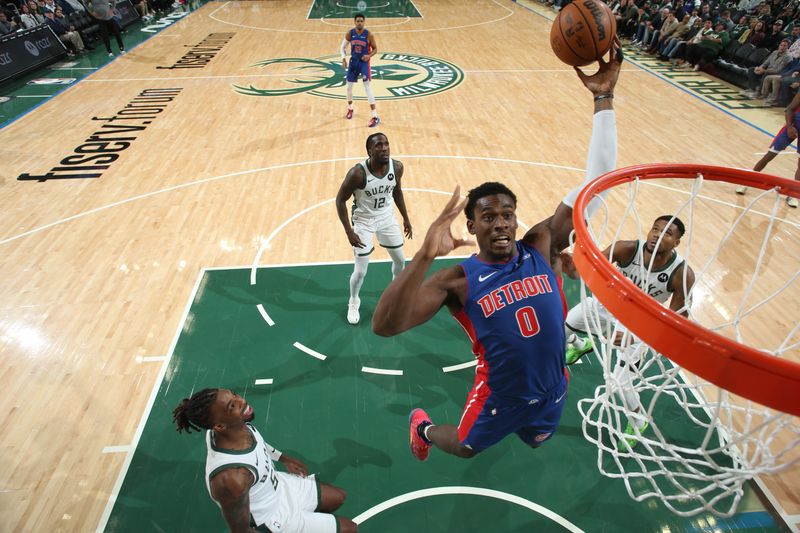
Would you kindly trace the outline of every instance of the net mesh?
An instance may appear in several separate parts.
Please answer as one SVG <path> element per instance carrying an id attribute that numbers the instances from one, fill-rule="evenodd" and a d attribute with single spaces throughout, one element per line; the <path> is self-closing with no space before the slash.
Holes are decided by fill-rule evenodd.
<path id="1" fill-rule="evenodd" d="M 624 323 L 610 315 L 581 282 L 581 306 L 596 358 L 584 358 L 585 364 L 601 364 L 603 379 L 592 397 L 579 401 L 584 437 L 598 447 L 597 464 L 602 475 L 623 479 L 630 496 L 638 501 L 657 497 L 674 513 L 687 517 L 706 510 L 721 516 L 732 516 L 744 492 L 743 483 L 757 475 L 776 473 L 800 459 L 800 426 L 797 419 L 734 395 L 693 375 L 631 334 Z M 707 181 L 699 173 L 695 179 L 633 180 L 610 191 L 587 226 L 593 241 L 600 251 L 622 240 L 645 240 L 653 219 L 666 213 L 680 218 L 687 227 L 678 249 L 697 278 L 685 307 L 691 311 L 690 317 L 708 329 L 772 355 L 800 362 L 800 308 L 799 304 L 800 226 L 781 217 L 787 215 L 784 199 L 776 190 L 760 190 L 745 197 L 734 195 L 732 184 Z M 640 265 L 639 279 L 648 279 L 653 263 Z"/>

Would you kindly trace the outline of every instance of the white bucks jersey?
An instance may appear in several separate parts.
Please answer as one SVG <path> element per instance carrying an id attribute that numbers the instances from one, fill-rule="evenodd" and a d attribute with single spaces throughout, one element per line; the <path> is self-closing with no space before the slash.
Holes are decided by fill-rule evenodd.
<path id="1" fill-rule="evenodd" d="M 285 498 L 285 488 L 280 482 L 270 456 L 274 449 L 267 444 L 257 430 L 252 425 L 246 424 L 253 436 L 253 446 L 247 449 L 239 450 L 230 450 L 217 447 L 214 442 L 212 429 L 206 432 L 207 453 L 206 470 L 206 482 L 207 488 L 213 500 L 210 483 L 211 479 L 218 473 L 229 468 L 247 468 L 253 475 L 254 481 L 249 490 L 250 512 L 256 524 L 260 525 L 266 523 L 270 515 L 275 512 L 281 500 Z"/>
<path id="2" fill-rule="evenodd" d="M 661 303 L 666 303 L 672 295 L 669 289 L 670 282 L 676 271 L 684 262 L 683 258 L 674 250 L 669 261 L 664 267 L 648 272 L 649 262 L 644 262 L 644 241 L 637 241 L 636 251 L 628 264 L 619 264 L 618 267 L 625 277 L 629 279 L 636 285 L 650 296 Z"/>
<path id="3" fill-rule="evenodd" d="M 396 179 L 393 161 L 390 157 L 388 172 L 384 177 L 376 177 L 370 171 L 366 161 L 360 163 L 365 172 L 366 181 L 363 189 L 355 189 L 352 214 L 354 219 L 358 218 L 365 219 L 381 219 L 386 217 L 393 216 L 393 194 L 396 184 Z"/>

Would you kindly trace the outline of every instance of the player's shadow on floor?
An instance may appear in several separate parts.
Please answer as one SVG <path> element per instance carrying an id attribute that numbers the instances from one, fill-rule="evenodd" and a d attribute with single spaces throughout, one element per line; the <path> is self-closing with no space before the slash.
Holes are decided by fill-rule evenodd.
<path id="1" fill-rule="evenodd" d="M 368 465 L 384 469 L 392 468 L 393 459 L 386 453 L 379 449 L 348 438 L 336 438 L 332 443 L 336 453 L 333 457 L 326 459 L 319 463 L 313 462 L 308 465 L 312 472 L 319 472 L 321 481 L 335 481 L 346 468 L 358 469 Z"/>

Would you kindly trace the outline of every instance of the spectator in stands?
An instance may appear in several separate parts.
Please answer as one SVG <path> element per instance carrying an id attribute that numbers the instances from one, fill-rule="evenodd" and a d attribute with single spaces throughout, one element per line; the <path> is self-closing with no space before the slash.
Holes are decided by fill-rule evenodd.
<path id="1" fill-rule="evenodd" d="M 783 22 L 780 18 L 774 21 L 774 22 L 770 31 L 761 43 L 760 46 L 769 50 L 775 50 L 782 41 L 787 38 L 787 34 L 783 30 Z"/>
<path id="2" fill-rule="evenodd" d="M 646 29 L 652 22 L 652 21 L 658 17 L 658 13 L 657 6 L 649 4 L 641 9 L 638 21 L 635 29 L 632 34 L 632 39 L 631 44 L 636 46 L 640 45 Z"/>
<path id="3" fill-rule="evenodd" d="M 683 38 L 676 40 L 666 48 L 663 55 L 671 61 L 673 68 L 684 62 L 685 50 L 687 45 L 691 42 L 697 42 L 701 36 L 701 32 L 705 30 L 706 23 L 698 17 L 694 17 L 692 26 Z M 708 30 L 713 32 L 713 28 L 710 28 L 711 21 L 708 21 L 709 26 Z"/>
<path id="4" fill-rule="evenodd" d="M 54 13 L 57 6 L 55 4 L 54 0 L 44 0 L 44 2 L 41 6 L 42 11 L 45 16 L 48 11 Z"/>
<path id="5" fill-rule="evenodd" d="M 76 12 L 81 13 L 85 13 L 86 9 L 84 5 L 78 0 L 58 0 L 56 4 L 64 9 L 64 13 L 68 14 Z"/>
<path id="6" fill-rule="evenodd" d="M 758 48 L 765 38 L 766 37 L 765 28 L 765 23 L 761 20 L 756 20 L 755 23 L 747 36 L 746 43 L 751 44 L 757 48 Z M 741 43 L 741 37 L 740 40 Z"/>
<path id="7" fill-rule="evenodd" d="M 645 16 L 646 12 L 643 7 L 637 7 L 635 3 L 631 0 L 629 4 L 631 6 L 625 11 L 626 15 L 622 21 L 622 25 L 618 27 L 618 33 L 626 37 L 634 37 L 640 21 Z"/>
<path id="8" fill-rule="evenodd" d="M 124 54 L 125 50 L 119 26 L 114 22 L 115 10 L 115 0 L 90 0 L 88 7 L 91 15 L 98 21 L 101 36 L 110 58 L 114 55 L 111 49 L 109 36 L 109 32 L 113 32 L 116 38 L 120 53 Z"/>
<path id="9" fill-rule="evenodd" d="M 769 27 L 775 18 L 771 13 L 771 9 L 769 4 L 765 2 L 765 3 L 759 5 L 757 9 L 758 19 L 764 22 L 765 27 Z"/>
<path id="10" fill-rule="evenodd" d="M 135 8 L 139 14 L 141 18 L 145 21 L 152 20 L 153 16 L 150 12 L 150 10 L 146 0 L 132 0 Z"/>
<path id="11" fill-rule="evenodd" d="M 731 40 L 739 40 L 747 31 L 749 34 L 750 23 L 748 15 L 742 15 L 738 22 L 729 32 Z"/>
<path id="12" fill-rule="evenodd" d="M 761 65 L 749 68 L 747 72 L 748 79 L 747 84 L 747 89 L 742 91 L 741 94 L 750 98 L 761 98 L 762 96 L 758 90 L 765 75 L 777 74 L 783 70 L 792 59 L 788 52 L 789 46 L 789 41 L 785 38 L 780 44 L 777 50 L 771 53 Z"/>
<path id="13" fill-rule="evenodd" d="M 703 32 L 698 42 L 687 46 L 686 57 L 687 55 L 687 61 L 686 65 L 693 64 L 693 70 L 698 71 L 715 60 L 719 55 L 723 48 L 730 42 L 730 38 L 723 21 L 719 20 L 714 26 L 713 32 Z"/>
<path id="14" fill-rule="evenodd" d="M 789 93 L 792 84 L 800 81 L 800 59 L 793 58 L 783 70 L 779 73 L 765 76 L 762 84 L 760 93 L 763 95 L 766 104 L 772 106 L 784 106 L 788 104 L 789 100 Z"/>
<path id="15" fill-rule="evenodd" d="M 43 16 L 37 13 L 35 14 L 31 13 L 29 8 L 27 4 L 22 4 L 20 7 L 21 12 L 20 17 L 21 22 L 24 28 L 30 29 L 45 23 Z"/>
<path id="16" fill-rule="evenodd" d="M 673 36 L 678 28 L 681 27 L 682 22 L 679 22 L 673 13 L 670 13 L 665 20 L 660 30 L 655 35 L 651 42 L 650 46 L 645 52 L 651 55 L 654 55 L 658 53 L 662 45 L 665 41 Z M 689 15 L 684 15 L 686 31 L 688 31 L 688 27 Z"/>
<path id="17" fill-rule="evenodd" d="M 14 21 L 10 21 L 4 11 L 0 11 L 0 35 L 4 35 L 16 31 L 16 24 Z"/>
<path id="18" fill-rule="evenodd" d="M 688 13 L 685 9 L 683 0 L 676 0 L 674 4 L 673 13 L 677 21 L 683 21 L 684 15 Z"/>
<path id="19" fill-rule="evenodd" d="M 77 53 L 79 54 L 84 52 L 84 46 L 81 38 L 77 31 L 67 22 L 59 8 L 57 8 L 57 13 L 61 15 L 61 19 L 56 19 L 56 13 L 49 11 L 45 11 L 46 23 L 60 39 L 67 49 L 68 55 L 72 56 Z"/>
<path id="20" fill-rule="evenodd" d="M 619 8 L 615 16 L 617 24 L 618 32 L 621 36 L 630 35 L 625 32 L 628 25 L 629 20 L 636 18 L 638 15 L 639 11 L 633 0 L 621 0 Z"/>
<path id="21" fill-rule="evenodd" d="M 671 13 L 669 8 L 662 8 L 653 19 L 646 24 L 645 30 L 639 46 L 645 50 L 649 48 L 653 42 L 657 40 L 665 23 L 671 18 L 670 25 L 677 25 L 677 22 Z"/>
<path id="22" fill-rule="evenodd" d="M 731 18 L 731 14 L 730 10 L 726 9 L 721 12 L 720 16 L 719 21 L 723 23 L 725 27 L 726 33 L 727 31 L 730 37 L 730 31 L 734 28 L 735 24 Z"/>
<path id="23" fill-rule="evenodd" d="M 788 38 L 791 43 L 793 44 L 800 39 L 800 24 L 794 24 L 791 29 L 791 31 L 787 38 Z"/>

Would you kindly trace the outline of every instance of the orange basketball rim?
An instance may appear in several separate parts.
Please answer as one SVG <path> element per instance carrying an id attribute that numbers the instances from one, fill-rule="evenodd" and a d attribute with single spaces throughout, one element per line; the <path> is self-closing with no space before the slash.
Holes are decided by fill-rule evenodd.
<path id="1" fill-rule="evenodd" d="M 725 390 L 763 405 L 796 416 L 800 416 L 800 364 L 752 348 L 711 331 L 661 305 L 627 279 L 603 255 L 589 234 L 584 214 L 589 202 L 600 192 L 637 179 L 642 180 L 676 178 L 695 179 L 700 173 L 705 180 L 726 182 L 761 189 L 778 188 L 781 194 L 800 198 L 800 182 L 751 171 L 704 165 L 682 164 L 649 164 L 618 169 L 596 179 L 580 193 L 573 210 L 573 219 L 576 235 L 574 261 L 585 283 L 600 302 L 633 333 L 654 349 L 687 370 Z"/>

